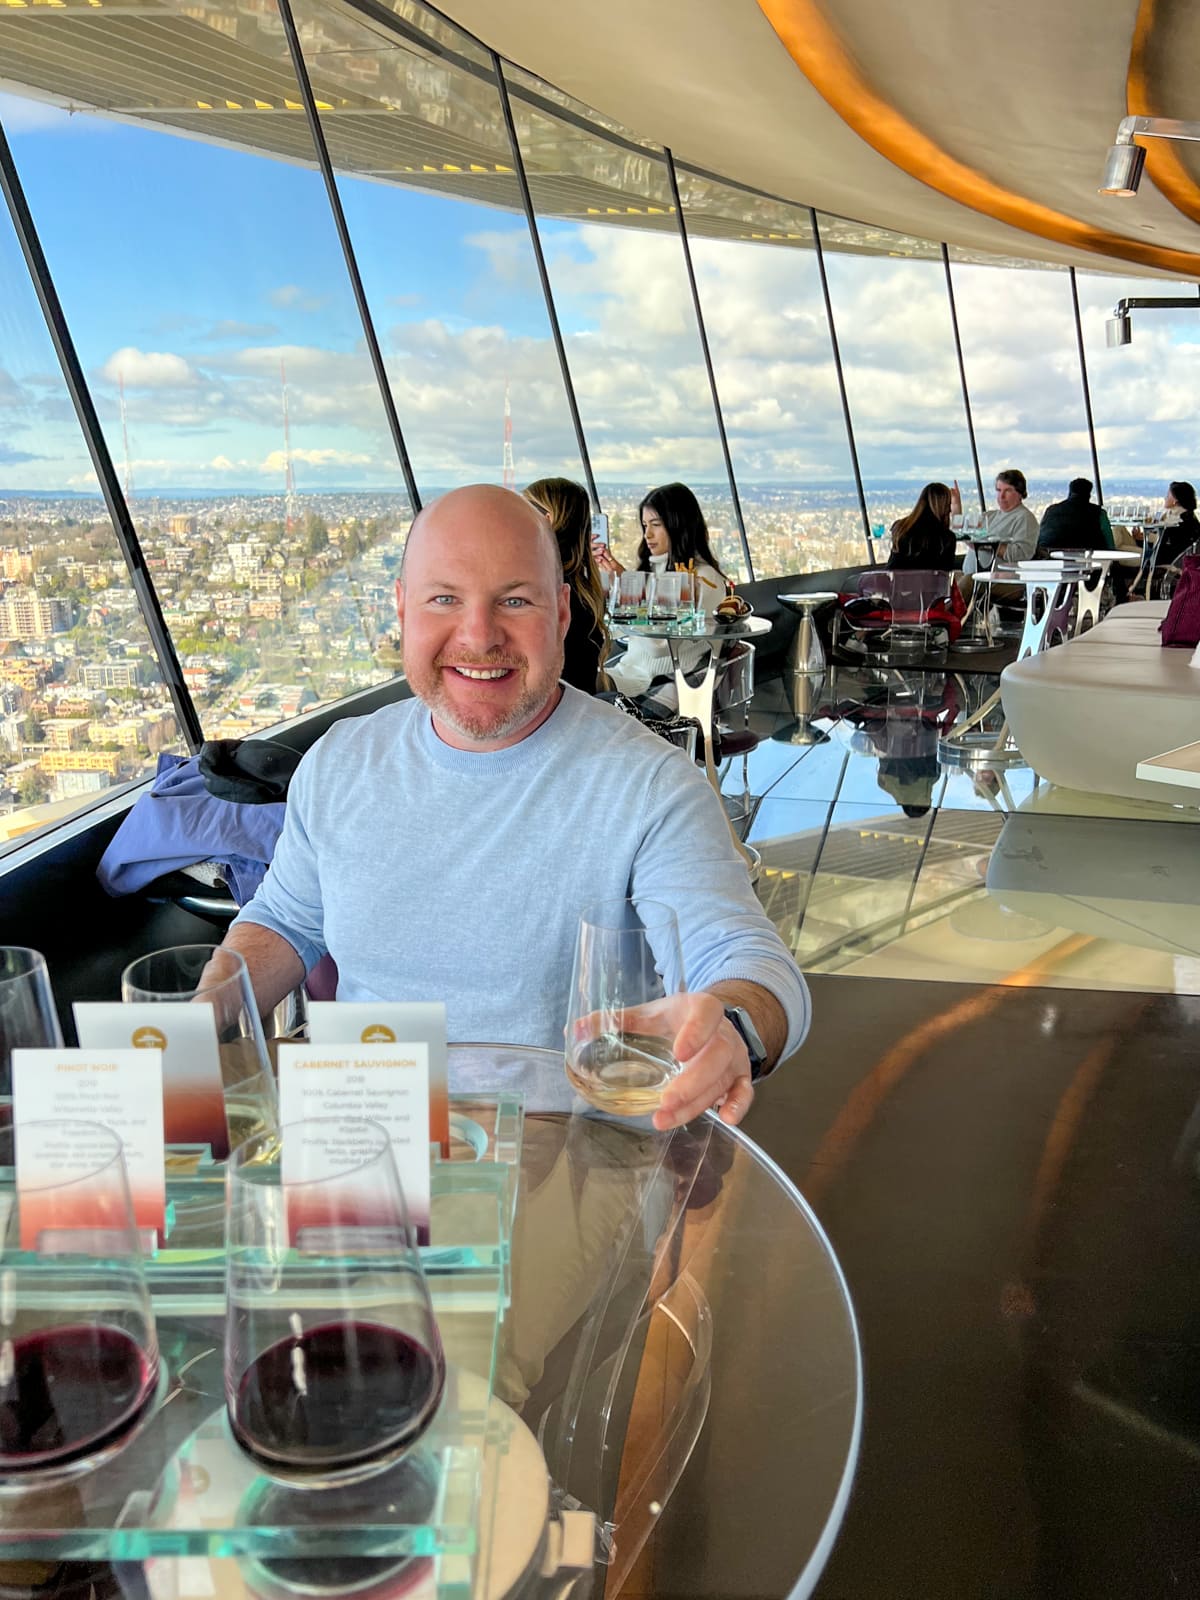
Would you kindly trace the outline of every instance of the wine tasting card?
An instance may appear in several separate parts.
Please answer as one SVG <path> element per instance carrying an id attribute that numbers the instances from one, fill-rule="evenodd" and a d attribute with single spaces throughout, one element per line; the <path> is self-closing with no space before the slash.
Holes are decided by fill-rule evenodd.
<path id="1" fill-rule="evenodd" d="M 308 1007 L 309 1041 L 322 1044 L 424 1042 L 428 1047 L 430 1110 L 430 1139 L 439 1143 L 444 1157 L 449 1157 L 449 1120 L 447 1070 L 447 1034 L 445 1005 L 441 1002 L 313 1002 Z"/>
<path id="2" fill-rule="evenodd" d="M 81 1046 L 109 1050 L 129 1048 L 161 1051 L 165 1135 L 168 1146 L 208 1146 L 214 1161 L 224 1160 L 230 1154 L 219 1046 L 212 1006 L 182 1001 L 135 1003 L 74 1003 L 73 1012 Z"/>
<path id="3" fill-rule="evenodd" d="M 281 1127 L 312 1118 L 330 1124 L 339 1119 L 370 1120 L 379 1123 L 388 1133 L 410 1219 L 420 1243 L 430 1242 L 430 1183 L 429 1048 L 424 1042 L 393 1044 L 281 1044 L 278 1050 L 278 1080 Z M 289 1162 L 289 1139 L 285 1130 L 282 1155 L 285 1182 L 305 1169 L 312 1153 L 298 1153 L 296 1165 Z"/>
<path id="4" fill-rule="evenodd" d="M 96 1160 L 83 1124 L 102 1124 L 121 1138 L 136 1226 L 162 1234 L 165 1223 L 165 1184 L 161 1053 L 150 1049 L 19 1049 L 12 1052 L 13 1113 L 16 1143 L 16 1182 L 20 1203 L 21 1247 L 36 1250 L 42 1232 L 102 1226 L 86 1184 L 80 1184 L 76 1206 L 70 1193 L 70 1177 L 95 1170 Z M 74 1129 L 61 1127 L 64 1122 L 76 1124 Z"/>

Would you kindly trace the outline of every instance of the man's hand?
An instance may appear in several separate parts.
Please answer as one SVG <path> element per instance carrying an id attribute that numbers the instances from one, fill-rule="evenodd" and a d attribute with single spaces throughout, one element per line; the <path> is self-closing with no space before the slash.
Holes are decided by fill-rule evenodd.
<path id="1" fill-rule="evenodd" d="M 711 992 L 674 995 L 662 1003 L 674 1029 L 673 1052 L 682 1070 L 665 1088 L 660 1107 L 653 1116 L 654 1127 L 663 1130 L 691 1121 L 709 1109 L 717 1109 L 721 1120 L 735 1126 L 746 1116 L 754 1097 L 749 1058 L 743 1040 L 725 1016 L 722 1001 Z"/>

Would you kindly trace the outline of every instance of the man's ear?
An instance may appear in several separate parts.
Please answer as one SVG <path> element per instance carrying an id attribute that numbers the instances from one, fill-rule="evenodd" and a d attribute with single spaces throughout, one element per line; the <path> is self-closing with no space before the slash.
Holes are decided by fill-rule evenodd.
<path id="1" fill-rule="evenodd" d="M 560 589 L 558 610 L 562 638 L 565 639 L 570 623 L 570 586 L 564 582 Z"/>
<path id="2" fill-rule="evenodd" d="M 395 599 L 398 622 L 401 629 L 403 629 L 406 600 L 406 590 L 402 579 L 396 583 L 396 595 Z"/>

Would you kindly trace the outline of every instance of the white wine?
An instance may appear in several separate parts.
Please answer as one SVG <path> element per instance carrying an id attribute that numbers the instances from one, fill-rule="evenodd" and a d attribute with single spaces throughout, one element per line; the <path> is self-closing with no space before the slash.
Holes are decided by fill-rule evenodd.
<path id="1" fill-rule="evenodd" d="M 665 1040 L 643 1035 L 629 1035 L 624 1037 L 610 1036 L 587 1042 L 566 1059 L 566 1075 L 576 1091 L 598 1109 L 618 1115 L 631 1116 L 645 1115 L 658 1108 L 666 1085 L 680 1070 Z"/>

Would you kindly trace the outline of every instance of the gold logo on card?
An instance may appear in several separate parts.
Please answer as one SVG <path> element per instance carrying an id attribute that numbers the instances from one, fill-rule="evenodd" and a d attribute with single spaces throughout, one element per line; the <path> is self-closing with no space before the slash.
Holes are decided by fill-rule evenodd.
<path id="1" fill-rule="evenodd" d="M 390 1028 L 383 1024 L 376 1023 L 369 1026 L 362 1031 L 360 1042 L 372 1044 L 396 1043 L 396 1035 Z"/>
<path id="2" fill-rule="evenodd" d="M 149 1025 L 144 1025 L 135 1030 L 131 1038 L 131 1044 L 134 1048 L 143 1049 L 155 1048 L 165 1050 L 167 1046 L 167 1039 L 164 1033 L 156 1027 Z"/>

